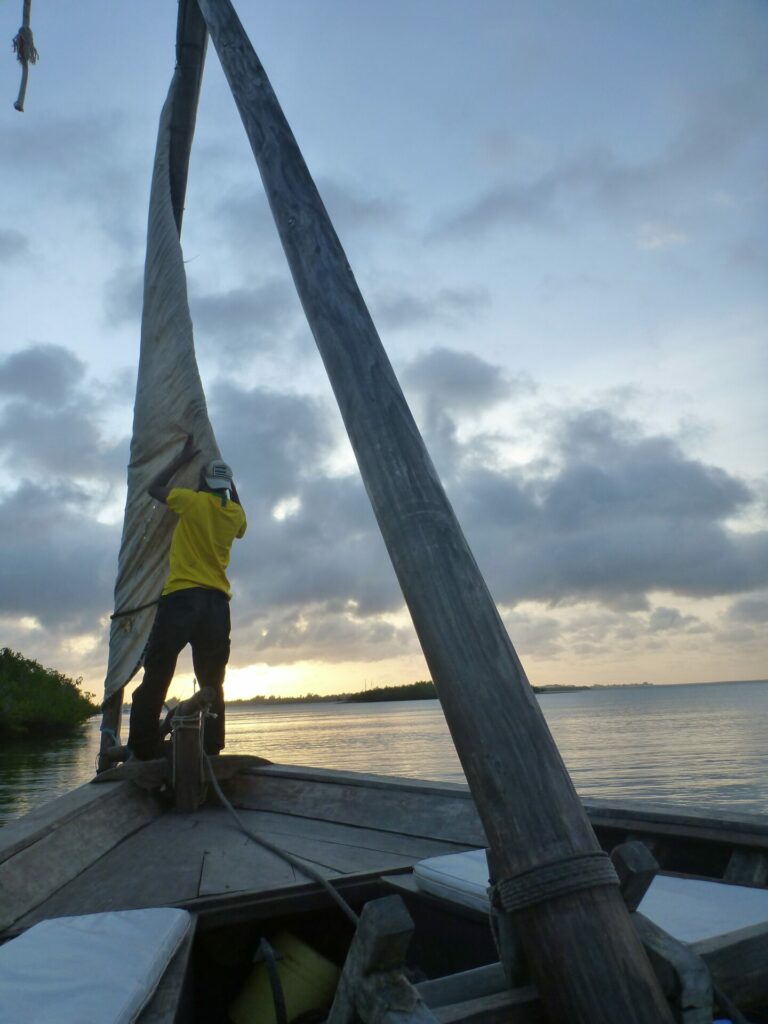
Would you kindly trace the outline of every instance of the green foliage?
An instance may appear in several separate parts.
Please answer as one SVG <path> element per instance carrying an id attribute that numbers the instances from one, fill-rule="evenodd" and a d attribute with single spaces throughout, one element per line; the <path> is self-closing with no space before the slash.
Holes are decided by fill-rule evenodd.
<path id="1" fill-rule="evenodd" d="M 389 701 L 437 699 L 437 691 L 432 681 L 419 681 L 412 684 L 407 684 L 396 686 L 372 688 L 362 692 L 348 695 L 346 699 L 350 702 L 368 702 Z"/>
<path id="2" fill-rule="evenodd" d="M 44 668 L 37 662 L 7 648 L 0 648 L 0 736 L 17 736 L 63 734 L 71 731 L 98 711 L 98 705 L 93 702 L 93 694 L 81 692 L 79 686 L 82 680 L 75 681 L 56 671 Z"/>

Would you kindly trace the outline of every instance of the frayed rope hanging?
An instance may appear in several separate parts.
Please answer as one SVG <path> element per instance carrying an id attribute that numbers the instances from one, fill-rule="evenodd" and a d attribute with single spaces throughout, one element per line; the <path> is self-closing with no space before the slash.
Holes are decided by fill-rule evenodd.
<path id="1" fill-rule="evenodd" d="M 12 46 L 18 60 L 22 65 L 22 78 L 18 97 L 14 104 L 15 110 L 23 112 L 29 72 L 29 64 L 36 64 L 39 55 L 34 45 L 33 35 L 30 26 L 31 0 L 24 0 L 22 25 L 12 42 Z"/>

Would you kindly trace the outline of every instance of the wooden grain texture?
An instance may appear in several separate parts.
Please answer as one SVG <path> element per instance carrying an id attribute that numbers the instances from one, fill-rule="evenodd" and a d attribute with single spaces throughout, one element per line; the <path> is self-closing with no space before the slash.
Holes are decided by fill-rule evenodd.
<path id="1" fill-rule="evenodd" d="M 157 804 L 150 796 L 124 782 L 119 790 L 97 789 L 102 798 L 82 802 L 79 813 L 66 816 L 58 823 L 45 830 L 35 839 L 0 864 L 0 931 L 10 928 L 114 849 L 124 838 L 141 830 L 160 813 Z"/>
<path id="2" fill-rule="evenodd" d="M 188 984 L 188 980 L 195 930 L 194 925 L 181 943 L 150 1001 L 137 1018 L 136 1024 L 175 1024 L 180 1018 L 179 1009 L 185 995 L 185 989 Z"/>
<path id="3" fill-rule="evenodd" d="M 644 802 L 625 801 L 619 806 L 611 802 L 586 798 L 583 803 L 593 825 L 642 833 L 648 831 L 656 834 L 710 841 L 736 846 L 745 843 L 756 849 L 768 849 L 768 822 L 765 815 L 737 813 L 719 809 L 715 812 L 710 809 L 657 806 Z"/>
<path id="4" fill-rule="evenodd" d="M 533 986 L 476 998 L 454 1004 L 439 1007 L 433 1011 L 435 1019 L 441 1024 L 545 1024 L 550 1019 L 545 1016 L 540 999 Z"/>
<path id="5" fill-rule="evenodd" d="M 407 982 L 402 975 L 407 950 L 414 931 L 413 922 L 400 896 L 388 896 L 367 903 L 363 909 L 342 972 L 326 1024 L 351 1024 L 359 1018 L 368 1024 L 394 1024 L 395 1019 L 424 1024 L 433 1024 L 434 1019 L 416 989 Z"/>
<path id="6" fill-rule="evenodd" d="M 178 904 L 197 897 L 205 850 L 220 839 L 220 828 L 207 828 L 205 822 L 197 816 L 166 814 L 154 821 L 144 830 L 129 836 L 76 877 L 59 889 L 45 902 L 21 919 L 20 924 L 26 927 L 46 917 Z"/>
<path id="7" fill-rule="evenodd" d="M 194 133 L 207 44 L 207 29 L 196 0 L 180 0 L 177 19 L 176 72 L 178 81 L 171 120 L 170 165 L 169 176 L 174 217 L 180 236 L 182 224 L 190 154 Z"/>
<path id="8" fill-rule="evenodd" d="M 710 973 L 704 960 L 689 946 L 676 939 L 640 913 L 633 914 L 633 923 L 649 956 L 664 991 L 683 1024 L 711 1024 L 713 1017 L 713 993 Z"/>
<path id="9" fill-rule="evenodd" d="M 741 884 L 765 886 L 768 882 L 768 856 L 765 852 L 753 850 L 746 850 L 742 848 L 734 850 L 731 855 L 724 876 L 725 880 Z"/>
<path id="10" fill-rule="evenodd" d="M 501 963 L 497 962 L 444 977 L 420 982 L 416 987 L 427 1006 L 433 1009 L 438 1007 L 497 994 L 508 990 L 505 973 Z"/>
<path id="11" fill-rule="evenodd" d="M 768 1003 L 768 922 L 766 922 L 692 944 L 691 949 L 704 960 L 716 985 L 725 992 L 741 1009 L 764 1008 Z"/>
<path id="12" fill-rule="evenodd" d="M 637 909 L 659 870 L 659 865 L 646 845 L 640 841 L 629 841 L 621 844 L 613 849 L 610 856 L 619 879 L 621 893 L 628 910 L 633 911 Z"/>
<path id="13" fill-rule="evenodd" d="M 287 837 L 298 836 L 303 838 L 346 847 L 401 855 L 413 862 L 429 857 L 461 852 L 467 849 L 466 845 L 424 837 L 416 837 L 396 832 L 390 832 L 357 824 L 351 825 L 319 819 L 313 820 L 290 815 L 267 812 L 254 812 L 245 810 L 238 813 L 246 824 L 263 833 L 277 843 L 281 843 Z"/>
<path id="14" fill-rule="evenodd" d="M 21 818 L 9 822 L 0 829 L 0 864 L 47 835 L 69 825 L 72 821 L 90 813 L 91 809 L 97 805 L 103 808 L 116 806 L 125 800 L 133 788 L 124 782 L 113 782 L 106 786 L 97 788 L 89 784 L 85 784 L 53 800 L 34 808 Z"/>
<path id="15" fill-rule="evenodd" d="M 205 783 L 201 758 L 201 734 L 202 723 L 198 715 L 195 727 L 185 725 L 174 730 L 172 747 L 174 803 L 175 809 L 178 813 L 192 813 L 202 804 L 205 793 Z"/>
<path id="16" fill-rule="evenodd" d="M 361 295 L 345 255 L 264 70 L 228 0 L 198 0 L 243 121 L 303 308 L 325 365 L 379 526 L 446 714 L 446 718 L 492 848 L 506 878 L 537 865 L 599 850 L 597 842 L 521 665 L 435 471 Z M 623 946 L 627 959 L 615 976 L 608 950 L 615 940 L 612 930 L 632 931 L 626 911 L 617 892 L 582 911 L 602 915 L 590 950 L 563 943 L 562 934 L 545 908 L 536 941 L 557 950 L 555 978 L 571 1023 L 623 1020 L 627 1024 L 670 1019 L 640 944 Z M 594 1005 L 598 991 L 604 1011 L 596 1017 Z M 537 945 L 530 945 L 530 959 L 536 963 Z"/>
<path id="17" fill-rule="evenodd" d="M 344 780 L 318 781 L 308 786 L 307 779 L 275 776 L 267 769 L 263 774 L 238 776 L 230 782 L 229 794 L 236 806 L 254 809 L 279 811 L 307 818 L 316 818 L 441 840 L 477 847 L 486 845 L 485 835 L 473 802 L 463 795 L 458 799 L 451 794 L 442 795 L 438 787 L 425 791 L 416 786 L 369 787 L 358 784 L 347 784 Z"/>
<path id="18" fill-rule="evenodd" d="M 306 886 L 307 878 L 242 834 L 224 808 L 204 808 L 190 815 L 166 814 L 110 850 L 38 904 L 32 903 L 18 923 L 28 926 L 43 917 L 160 905 L 183 904 L 238 892 L 257 893 Z M 398 871 L 425 857 L 459 851 L 462 846 L 383 831 L 268 812 L 240 810 L 244 825 L 278 846 L 302 858 L 328 877 Z M 104 793 L 116 783 L 91 788 L 91 792 Z"/>

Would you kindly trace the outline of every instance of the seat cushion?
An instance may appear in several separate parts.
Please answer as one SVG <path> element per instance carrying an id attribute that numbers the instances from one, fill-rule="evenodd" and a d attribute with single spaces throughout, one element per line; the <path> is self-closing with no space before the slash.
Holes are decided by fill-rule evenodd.
<path id="1" fill-rule="evenodd" d="M 638 910 L 680 941 L 691 943 L 711 938 L 768 921 L 768 890 L 714 881 L 663 875 L 657 875 L 645 895 Z M 489 908 L 488 887 L 488 872 L 485 850 L 473 850 L 427 859 L 420 862 L 414 868 L 414 880 L 422 890 L 464 906 L 487 912 Z"/>
<path id="2" fill-rule="evenodd" d="M 193 925 L 193 917 L 186 911 L 168 908 L 150 908 L 53 919 L 41 922 L 0 948 L 0 1002 L 3 1024 L 93 1024 L 133 1024 L 154 993 L 170 961 Z"/>

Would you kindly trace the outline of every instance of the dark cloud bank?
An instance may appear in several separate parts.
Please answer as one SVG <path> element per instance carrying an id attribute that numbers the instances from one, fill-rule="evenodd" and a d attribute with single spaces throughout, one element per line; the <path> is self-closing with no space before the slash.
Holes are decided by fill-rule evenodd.
<path id="1" fill-rule="evenodd" d="M 531 381 L 509 379 L 497 368 L 467 353 L 437 349 L 411 363 L 401 375 L 458 515 L 496 599 L 507 608 L 513 638 L 541 654 L 557 651 L 557 624 L 513 611 L 521 601 L 538 601 L 553 606 L 588 602 L 598 611 L 571 633 L 585 654 L 609 631 L 658 636 L 702 630 L 699 620 L 665 604 L 652 609 L 648 595 L 656 590 L 685 597 L 734 596 L 727 616 L 732 628 L 750 629 L 765 621 L 768 610 L 768 532 L 740 532 L 731 525 L 755 498 L 746 484 L 725 471 L 690 458 L 671 437 L 646 435 L 637 425 L 604 410 L 564 411 L 549 420 L 548 460 L 503 470 L 492 456 L 496 439 L 478 434 L 470 441 L 460 441 L 456 423 L 533 391 Z M 220 381 L 209 389 L 210 410 L 223 452 L 235 467 L 251 527 L 233 557 L 238 661 L 291 661 L 299 658 L 374 659 L 415 651 L 414 633 L 380 617 L 399 610 L 403 603 L 358 475 L 332 475 L 327 468 L 340 443 L 339 415 L 319 399 Z M 0 454 L 7 483 L 0 498 L 0 619 L 28 615 L 42 624 L 34 642 L 40 650 L 73 633 L 99 632 L 99 618 L 110 612 L 120 528 L 96 521 L 104 496 L 123 479 L 127 443 L 106 441 L 99 427 L 101 408 L 80 361 L 61 347 L 35 346 L 12 355 L 0 364 Z"/>

